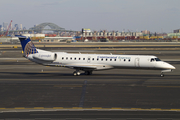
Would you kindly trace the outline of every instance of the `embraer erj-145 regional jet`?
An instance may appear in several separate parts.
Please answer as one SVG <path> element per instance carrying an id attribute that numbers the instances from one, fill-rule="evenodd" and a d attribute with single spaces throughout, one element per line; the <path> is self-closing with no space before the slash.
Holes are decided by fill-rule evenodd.
<path id="1" fill-rule="evenodd" d="M 114 68 L 119 69 L 138 69 L 157 70 L 161 70 L 161 76 L 164 76 L 163 72 L 170 72 L 175 69 L 175 67 L 167 63 L 162 61 L 158 58 L 155 56 L 135 55 L 119 55 L 105 54 L 107 55 L 101 54 L 71 54 L 63 52 L 52 52 L 39 49 L 36 48 L 30 39 L 25 36 L 17 36 L 21 42 L 22 48 L 24 52 L 24 57 L 36 63 L 41 64 L 47 66 L 68 67 L 67 68 L 75 69 L 75 70 L 73 74 L 74 76 L 78 76 L 81 74 L 80 71 L 84 71 L 86 75 L 91 75 L 93 71 L 101 70 L 114 69 Z"/>

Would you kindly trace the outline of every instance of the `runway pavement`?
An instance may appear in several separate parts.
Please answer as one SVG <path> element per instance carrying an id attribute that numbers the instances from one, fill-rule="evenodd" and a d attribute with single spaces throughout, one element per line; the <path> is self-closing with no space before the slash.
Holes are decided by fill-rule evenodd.
<path id="1" fill-rule="evenodd" d="M 90 77 L 83 74 L 80 76 L 73 76 L 72 74 L 74 70 L 58 67 L 47 67 L 35 64 L 21 57 L 21 51 L 17 51 L 15 52 L 3 53 L 0 57 L 0 97 L 1 95 L 0 104 L 0 118 L 14 118 L 29 118 L 33 119 L 38 118 L 59 118 L 64 119 L 68 118 L 68 120 L 72 118 L 81 119 L 85 119 L 89 118 L 94 119 L 117 119 L 136 118 L 136 120 L 140 118 L 149 118 L 153 119 L 160 118 L 171 118 L 176 119 L 180 118 L 180 98 L 179 94 L 180 88 L 180 66 L 178 52 L 176 51 L 169 51 L 166 56 L 166 52 L 161 51 L 161 53 L 157 55 L 168 61 L 177 68 L 176 70 L 170 73 L 165 73 L 165 77 L 160 77 L 160 71 L 144 70 L 136 70 L 116 69 L 104 71 L 95 71 Z M 126 51 L 132 53 L 134 51 Z M 150 51 L 154 53 L 158 51 Z M 12 55 L 16 57 L 11 58 Z M 146 54 L 143 51 L 142 54 Z"/>
<path id="2" fill-rule="evenodd" d="M 149 109 L 153 108 L 170 109 L 180 109 L 180 98 L 179 94 L 180 86 L 179 64 L 175 64 L 177 70 L 171 73 L 166 73 L 164 77 L 159 77 L 161 71 L 127 70 L 121 70 L 117 69 L 104 71 L 95 71 L 92 76 L 81 75 L 77 77 L 72 75 L 73 71 L 66 68 L 53 68 L 30 64 L 26 65 L 20 65 L 21 63 L 20 61 L 18 65 L 0 65 L 0 83 L 1 83 L 0 87 L 1 93 L 0 108 L 8 108 L 23 107 L 27 108 L 40 107 L 50 108 L 57 107 L 62 107 L 66 108 L 79 107 L 90 108 L 95 107 L 110 108 L 114 107 L 121 108 L 136 108 Z"/>

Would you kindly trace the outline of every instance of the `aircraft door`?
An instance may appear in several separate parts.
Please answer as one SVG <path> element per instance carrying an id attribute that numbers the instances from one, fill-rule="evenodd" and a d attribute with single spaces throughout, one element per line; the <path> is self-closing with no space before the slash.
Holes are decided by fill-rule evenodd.
<path id="1" fill-rule="evenodd" d="M 135 58 L 135 67 L 140 67 L 139 63 L 140 59 L 141 58 Z"/>
<path id="2" fill-rule="evenodd" d="M 87 59 L 87 62 L 90 63 L 91 62 L 91 58 L 90 55 Z"/>

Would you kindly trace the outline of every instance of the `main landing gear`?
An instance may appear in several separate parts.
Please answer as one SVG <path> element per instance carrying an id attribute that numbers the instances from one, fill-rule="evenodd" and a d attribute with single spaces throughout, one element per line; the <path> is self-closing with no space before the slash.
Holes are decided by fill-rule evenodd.
<path id="1" fill-rule="evenodd" d="M 85 71 L 85 75 L 92 75 L 92 71 Z"/>
<path id="2" fill-rule="evenodd" d="M 76 72 L 73 72 L 74 77 L 75 76 L 79 76 L 81 73 L 78 71 L 74 71 Z"/>
<path id="3" fill-rule="evenodd" d="M 77 70 L 73 72 L 73 75 L 76 76 L 80 76 L 81 72 L 80 74 L 79 70 Z M 85 75 L 92 75 L 92 71 L 85 71 Z"/>

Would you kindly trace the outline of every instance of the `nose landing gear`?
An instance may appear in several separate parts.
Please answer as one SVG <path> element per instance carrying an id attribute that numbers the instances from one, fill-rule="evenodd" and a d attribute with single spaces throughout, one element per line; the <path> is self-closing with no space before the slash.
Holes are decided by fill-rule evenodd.
<path id="1" fill-rule="evenodd" d="M 163 77 L 164 77 L 164 74 L 162 72 L 160 76 Z"/>
<path id="2" fill-rule="evenodd" d="M 164 77 L 164 74 L 162 73 L 167 72 L 172 72 L 172 70 L 170 69 L 166 70 L 162 70 L 161 72 L 161 75 L 159 76 Z"/>

